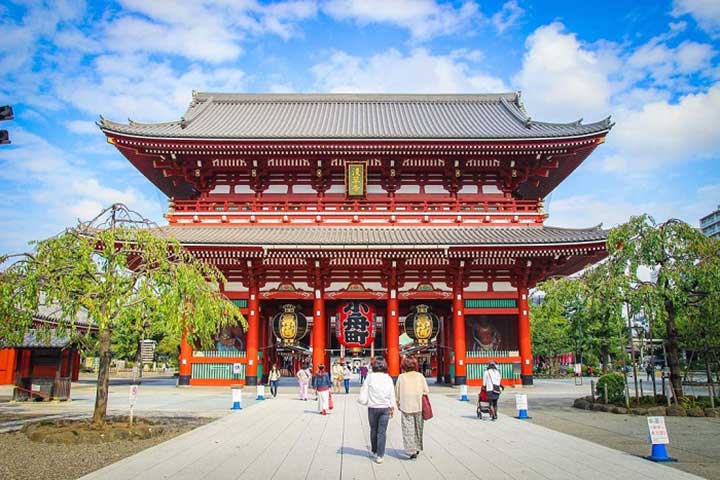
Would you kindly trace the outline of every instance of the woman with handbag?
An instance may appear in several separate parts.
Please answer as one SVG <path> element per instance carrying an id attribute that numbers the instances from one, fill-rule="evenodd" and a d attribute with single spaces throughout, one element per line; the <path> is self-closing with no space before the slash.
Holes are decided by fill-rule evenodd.
<path id="1" fill-rule="evenodd" d="M 483 384 L 486 388 L 488 401 L 490 405 L 489 407 L 491 418 L 493 421 L 497 420 L 497 403 L 501 393 L 504 388 L 501 384 L 502 377 L 496 365 L 495 361 L 491 360 L 483 376 Z"/>
<path id="2" fill-rule="evenodd" d="M 430 392 L 424 375 L 418 372 L 418 361 L 412 357 L 404 357 L 401 365 L 403 373 L 399 376 L 396 385 L 396 396 L 398 408 L 401 412 L 401 426 L 404 447 L 409 458 L 414 460 L 423 449 L 423 428 L 424 424 L 423 413 L 423 396 Z"/>
<path id="3" fill-rule="evenodd" d="M 371 445 L 371 455 L 375 457 L 376 463 L 381 464 L 385 453 L 387 427 L 391 418 L 394 414 L 394 409 L 396 404 L 395 391 L 392 379 L 387 373 L 388 367 L 384 358 L 377 358 L 374 362 L 372 372 L 362 386 L 359 397 L 358 402 L 368 407 L 368 418 L 370 427 Z"/>
<path id="4" fill-rule="evenodd" d="M 321 363 L 318 367 L 317 372 L 313 377 L 312 382 L 313 387 L 316 391 L 318 403 L 318 411 L 323 415 L 327 415 L 327 412 L 330 408 L 330 392 L 331 382 L 329 374 L 325 370 L 325 366 Z"/>

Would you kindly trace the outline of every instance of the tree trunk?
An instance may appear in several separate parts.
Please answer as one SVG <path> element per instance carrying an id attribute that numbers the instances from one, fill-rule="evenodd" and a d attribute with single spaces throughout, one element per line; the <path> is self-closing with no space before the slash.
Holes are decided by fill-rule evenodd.
<path id="1" fill-rule="evenodd" d="M 671 300 L 665 300 L 665 308 L 667 315 L 666 323 L 667 329 L 667 339 L 666 337 L 668 360 L 668 364 L 670 371 L 670 381 L 676 401 L 683 396 L 683 391 L 680 367 L 679 352 L 678 331 L 675 319 L 676 315 L 675 308 Z"/>
<path id="2" fill-rule="evenodd" d="M 93 416 L 92 423 L 96 425 L 101 425 L 105 423 L 107 408 L 109 381 L 109 373 L 111 358 L 110 348 L 111 342 L 111 332 L 108 327 L 100 332 L 99 337 L 99 368 L 96 392 L 96 397 Z"/>
<path id="3" fill-rule="evenodd" d="M 603 345 L 601 348 L 601 354 L 602 372 L 603 374 L 607 374 L 609 370 L 609 357 L 610 359 L 609 349 L 607 345 Z"/>

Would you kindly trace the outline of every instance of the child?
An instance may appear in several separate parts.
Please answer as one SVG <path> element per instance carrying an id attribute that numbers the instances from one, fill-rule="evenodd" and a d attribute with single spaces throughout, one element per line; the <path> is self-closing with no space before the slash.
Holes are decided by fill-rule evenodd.
<path id="1" fill-rule="evenodd" d="M 482 386 L 478 399 L 477 416 L 479 418 L 482 420 L 484 414 L 490 415 L 489 404 L 486 387 Z"/>

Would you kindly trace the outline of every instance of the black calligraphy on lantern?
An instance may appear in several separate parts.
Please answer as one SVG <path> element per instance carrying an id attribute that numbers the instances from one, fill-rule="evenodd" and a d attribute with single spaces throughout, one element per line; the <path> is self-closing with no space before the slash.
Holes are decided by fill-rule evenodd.
<path id="1" fill-rule="evenodd" d="M 361 346 L 365 346 L 370 335 L 370 322 L 369 315 L 370 309 L 367 304 L 358 302 L 350 302 L 344 307 L 343 312 L 347 315 L 342 324 L 343 328 L 343 335 L 346 345 L 353 344 Z"/>

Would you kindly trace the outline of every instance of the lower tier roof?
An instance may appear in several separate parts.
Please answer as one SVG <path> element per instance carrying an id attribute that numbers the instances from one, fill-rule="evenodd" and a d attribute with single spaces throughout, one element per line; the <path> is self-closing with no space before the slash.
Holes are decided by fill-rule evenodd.
<path id="1" fill-rule="evenodd" d="M 303 248 L 348 248 L 359 247 L 420 248 L 447 247 L 482 247 L 571 245 L 604 242 L 607 238 L 607 231 L 597 227 L 585 229 L 571 229 L 546 226 L 488 227 L 346 227 L 327 227 L 201 226 L 173 225 L 159 228 L 164 236 L 176 238 L 182 244 L 188 246 L 204 245 Z"/>

